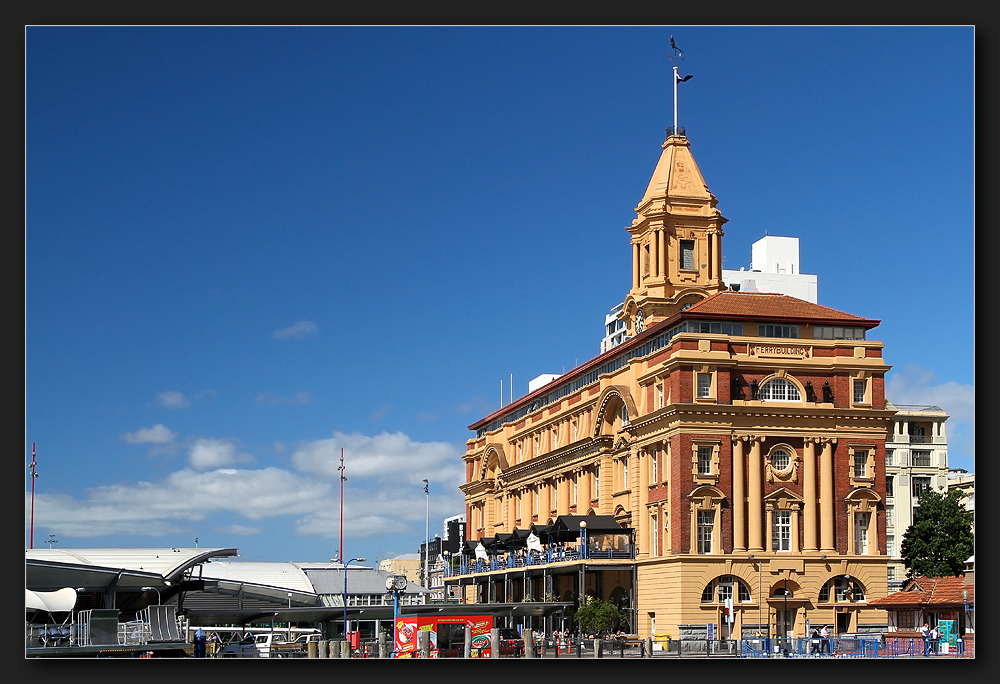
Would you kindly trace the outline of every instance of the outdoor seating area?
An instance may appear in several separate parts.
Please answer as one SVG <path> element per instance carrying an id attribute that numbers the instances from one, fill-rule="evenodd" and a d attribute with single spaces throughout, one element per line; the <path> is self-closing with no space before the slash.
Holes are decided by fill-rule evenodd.
<path id="1" fill-rule="evenodd" d="M 584 560 L 633 560 L 635 556 L 634 530 L 620 526 L 613 516 L 588 516 L 567 515 L 558 517 L 549 525 L 532 524 L 529 528 L 464 542 L 459 560 L 454 566 L 448 565 L 444 568 L 445 576 L 463 575 L 561 562 Z"/>
<path id="2" fill-rule="evenodd" d="M 140 611 L 134 620 L 120 622 L 118 609 L 101 609 L 81 610 L 75 617 L 71 614 L 61 624 L 42 624 L 26 622 L 25 649 L 65 647 L 74 648 L 132 646 L 146 646 L 150 644 L 183 643 L 175 606 L 152 605 Z"/>

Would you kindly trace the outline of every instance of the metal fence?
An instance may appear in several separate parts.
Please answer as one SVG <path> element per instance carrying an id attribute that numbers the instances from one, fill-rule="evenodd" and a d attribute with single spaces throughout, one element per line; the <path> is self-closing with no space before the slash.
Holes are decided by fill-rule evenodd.
<path id="1" fill-rule="evenodd" d="M 739 654 L 742 658 L 803 657 L 872 658 L 888 658 L 912 656 L 938 657 L 942 656 L 967 657 L 964 641 L 959 639 L 954 647 L 943 648 L 940 644 L 922 639 L 910 639 L 874 637 L 803 638 L 767 638 L 747 639 L 740 641 Z M 974 650 L 970 649 L 970 656 L 974 658 Z"/>

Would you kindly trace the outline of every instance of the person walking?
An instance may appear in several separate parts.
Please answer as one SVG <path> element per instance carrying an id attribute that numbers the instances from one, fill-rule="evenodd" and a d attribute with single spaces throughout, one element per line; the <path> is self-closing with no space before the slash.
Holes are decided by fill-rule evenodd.
<path id="1" fill-rule="evenodd" d="M 825 623 L 820 630 L 820 636 L 822 640 L 821 645 L 821 653 L 830 653 L 830 646 L 829 639 L 830 633 L 827 625 Z"/>

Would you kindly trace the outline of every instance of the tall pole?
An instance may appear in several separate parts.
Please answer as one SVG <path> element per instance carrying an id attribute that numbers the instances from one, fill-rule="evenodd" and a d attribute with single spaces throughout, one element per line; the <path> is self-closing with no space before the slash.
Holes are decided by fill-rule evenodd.
<path id="1" fill-rule="evenodd" d="M 344 618 L 343 623 L 344 641 L 348 639 L 347 606 L 347 572 L 349 563 L 354 562 L 364 562 L 366 559 L 362 557 L 348 560 L 345 563 L 341 557 L 341 561 L 343 565 L 344 575 L 344 585 L 343 596 Z"/>
<path id="2" fill-rule="evenodd" d="M 33 549 L 33 518 L 35 491 L 35 479 L 38 476 L 36 472 L 35 443 L 32 443 L 32 457 L 30 465 L 31 469 L 31 493 L 30 512 L 29 535 L 29 548 Z"/>
<path id="3" fill-rule="evenodd" d="M 428 479 L 423 479 L 426 504 L 425 521 L 425 538 L 424 571 L 424 587 L 429 590 L 429 494 Z"/>
<path id="4" fill-rule="evenodd" d="M 341 451 L 340 464 L 338 469 L 340 472 L 340 522 L 339 545 L 339 550 L 338 557 L 343 563 L 343 514 L 344 492 L 344 481 L 346 480 L 344 462 L 344 451 L 342 447 Z"/>

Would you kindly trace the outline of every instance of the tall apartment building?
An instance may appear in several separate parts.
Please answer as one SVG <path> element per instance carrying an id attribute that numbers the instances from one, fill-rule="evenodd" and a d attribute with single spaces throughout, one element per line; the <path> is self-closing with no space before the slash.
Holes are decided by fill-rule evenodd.
<path id="1" fill-rule="evenodd" d="M 894 413 L 885 406 L 883 345 L 870 336 L 880 322 L 783 294 L 731 291 L 723 283 L 722 259 L 723 217 L 696 164 L 686 136 L 670 134 L 627 234 L 632 260 L 631 287 L 615 317 L 625 328 L 625 340 L 469 426 L 475 435 L 467 441 L 465 494 L 469 541 L 482 540 L 482 556 L 445 581 L 471 602 L 555 599 L 575 602 L 584 593 L 616 602 L 630 612 L 629 629 L 643 637 L 660 633 L 693 637 L 765 634 L 805 635 L 806 624 L 830 623 L 836 633 L 884 630 L 887 614 L 866 604 L 887 592 L 885 443 Z"/>
<path id="2" fill-rule="evenodd" d="M 889 591 L 898 591 L 906 577 L 906 568 L 899 554 L 905 532 L 912 523 L 920 493 L 930 490 L 944 492 L 948 485 L 948 456 L 945 424 L 949 416 L 940 407 L 925 405 L 907 405 L 887 403 L 887 408 L 894 411 L 892 430 L 886 441 L 885 467 L 886 471 L 886 551 L 891 559 L 887 567 Z"/>

